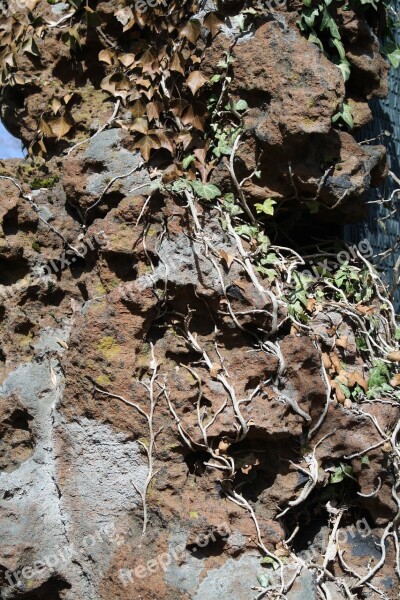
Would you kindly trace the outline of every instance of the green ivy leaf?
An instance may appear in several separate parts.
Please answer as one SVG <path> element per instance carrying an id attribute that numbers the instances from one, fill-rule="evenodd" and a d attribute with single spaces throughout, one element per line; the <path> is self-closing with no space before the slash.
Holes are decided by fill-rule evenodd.
<path id="1" fill-rule="evenodd" d="M 256 226 L 252 226 L 245 224 L 235 228 L 235 230 L 240 236 L 244 236 L 250 239 L 250 240 L 256 238 L 258 233 L 258 229 Z"/>
<path id="2" fill-rule="evenodd" d="M 235 110 L 239 112 L 242 111 L 247 110 L 248 108 L 248 104 L 245 100 L 241 99 L 235 104 Z"/>
<path id="3" fill-rule="evenodd" d="M 183 159 L 182 164 L 183 169 L 185 169 L 185 170 L 189 167 L 191 163 L 195 161 L 195 156 L 193 155 L 189 155 Z"/>
<path id="4" fill-rule="evenodd" d="M 218 187 L 213 184 L 209 183 L 203 183 L 197 180 L 189 182 L 197 196 L 207 201 L 211 201 L 220 196 L 221 196 L 221 191 Z"/>
<path id="5" fill-rule="evenodd" d="M 308 41 L 317 45 L 322 51 L 324 50 L 323 45 L 321 41 L 315 33 L 311 33 L 308 38 Z"/>
<path id="6" fill-rule="evenodd" d="M 266 574 L 258 574 L 257 577 L 257 579 L 261 587 L 266 588 L 270 585 L 270 576 Z"/>
<path id="7" fill-rule="evenodd" d="M 335 46 L 337 50 L 341 60 L 344 61 L 346 57 L 345 52 L 345 50 L 343 44 L 340 39 L 333 38 L 329 42 L 331 46 Z"/>
<path id="8" fill-rule="evenodd" d="M 307 26 L 310 28 L 313 28 L 315 21 L 319 14 L 319 8 L 313 8 L 309 7 L 311 8 L 305 8 L 302 12 L 302 18 Z"/>
<path id="9" fill-rule="evenodd" d="M 337 25 L 334 19 L 327 9 L 325 8 L 324 8 L 322 16 L 321 29 L 322 30 L 328 29 L 332 37 L 337 39 L 340 40 L 341 38 Z"/>
<path id="10" fill-rule="evenodd" d="M 334 123 L 340 119 L 341 118 L 348 126 L 351 130 L 354 126 L 353 116 L 352 113 L 351 108 L 349 104 L 345 102 L 344 101 L 341 108 L 332 118 L 332 122 Z"/>
<path id="11" fill-rule="evenodd" d="M 306 200 L 305 203 L 311 214 L 315 214 L 319 212 L 320 204 L 317 200 Z"/>
<path id="12" fill-rule="evenodd" d="M 174 192 L 179 193 L 185 190 L 185 189 L 189 189 L 191 186 L 190 182 L 188 180 L 180 178 L 173 182 L 171 186 L 171 190 Z"/>
<path id="13" fill-rule="evenodd" d="M 237 216 L 241 214 L 244 212 L 240 205 L 235 202 L 235 197 L 233 193 L 226 193 L 223 198 L 222 205 L 225 211 L 232 216 Z"/>
<path id="14" fill-rule="evenodd" d="M 262 204 L 260 203 L 255 203 L 255 207 L 258 214 L 263 213 L 272 216 L 274 215 L 274 205 L 276 205 L 276 201 L 270 198 L 267 198 Z"/>
<path id="15" fill-rule="evenodd" d="M 367 396 L 369 397 L 373 396 L 380 390 L 387 386 L 390 379 L 390 373 L 388 368 L 386 364 L 382 361 L 378 359 L 373 367 L 370 372 L 368 382 L 368 391 Z"/>
<path id="16" fill-rule="evenodd" d="M 264 565 L 271 566 L 276 570 L 279 568 L 279 564 L 277 560 L 269 556 L 266 556 L 261 559 L 260 564 Z"/>
<path id="17" fill-rule="evenodd" d="M 343 60 L 338 64 L 337 65 L 340 70 L 341 70 L 344 81 L 346 81 L 349 79 L 350 75 L 350 64 L 346 59 L 344 60 Z"/>
<path id="18" fill-rule="evenodd" d="M 382 53 L 387 57 L 392 66 L 396 69 L 400 66 L 400 49 L 399 45 L 394 42 L 387 43 L 382 49 Z"/>

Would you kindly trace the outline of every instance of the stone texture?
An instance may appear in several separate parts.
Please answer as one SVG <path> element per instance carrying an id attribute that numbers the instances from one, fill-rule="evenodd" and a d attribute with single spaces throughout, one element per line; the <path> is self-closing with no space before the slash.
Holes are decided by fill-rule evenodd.
<path id="1" fill-rule="evenodd" d="M 316 572 L 300 566 L 295 556 L 314 559 L 322 565 L 334 502 L 349 506 L 341 525 L 343 548 L 363 574 L 371 558 L 380 560 L 376 542 L 396 512 L 384 444 L 368 452 L 369 466 L 353 455 L 380 441 L 372 416 L 384 431 L 392 430 L 400 415 L 399 406 L 365 402 L 345 407 L 328 398 L 321 353 L 333 352 L 338 334 L 348 339 L 346 352 L 336 348 L 338 358 L 365 374 L 365 364 L 356 346 L 357 327 L 334 309 L 310 318 L 308 332 L 290 326 L 285 302 L 278 303 L 278 329 L 273 331 L 269 279 L 258 279 L 264 291 L 251 283 L 233 237 L 223 228 L 216 208 L 198 205 L 199 220 L 209 248 L 196 237 L 187 205 L 164 189 L 148 197 L 161 172 L 143 166 L 138 151 L 132 151 L 130 134 L 114 126 L 92 137 L 113 113 L 99 84 L 106 68 L 96 71 L 90 80 L 75 79 L 68 66 L 69 54 L 51 31 L 41 45 L 42 65 L 23 55 L 18 69 L 48 82 L 47 86 L 21 90 L 20 102 L 6 93 L 1 115 L 27 145 L 34 140 L 37 120 L 58 86 L 76 93 L 72 113 L 77 127 L 68 139 L 48 146 L 52 157 L 44 163 L 1 161 L 0 172 L 18 178 L 33 200 L 22 199 L 10 181 L 0 180 L 0 377 L 0 582 L 2 599 L 147 600 L 247 600 L 263 591 L 258 575 L 277 585 L 278 573 L 261 561 L 255 525 L 250 513 L 228 498 L 237 489 L 255 514 L 265 546 L 271 551 L 283 550 L 285 581 L 289 581 L 299 567 L 299 576 L 286 596 L 290 600 L 316 600 Z M 303 197 L 313 197 L 323 176 L 327 175 L 320 190 L 321 211 L 312 226 L 318 234 L 321 221 L 349 221 L 362 213 L 364 199 L 371 183 L 378 184 L 386 170 L 381 146 L 360 146 L 348 132 L 332 128 L 331 119 L 345 96 L 339 70 L 301 36 L 295 25 L 296 5 L 292 4 L 245 36 L 234 48 L 232 95 L 248 100 L 243 140 L 233 164 L 242 177 L 254 169 L 261 148 L 260 179 L 248 181 L 243 188 L 253 203 L 271 196 L 293 204 L 293 230 Z M 367 121 L 366 98 L 385 93 L 385 71 L 374 37 L 350 12 L 342 27 L 349 40 L 349 59 L 366 84 L 356 97 L 362 123 Z M 149 411 L 149 387 L 155 359 L 158 365 L 154 419 L 154 475 L 145 498 L 149 521 L 143 537 L 143 492 L 149 461 L 143 446 L 149 443 L 148 421 L 136 407 Z M 224 31 L 207 50 L 204 72 L 209 75 L 238 28 L 234 3 L 224 3 L 228 17 Z M 397 581 L 393 547 L 388 545 L 388 562 L 371 582 L 384 588 L 390 600 L 395 600 Z M 233 478 L 210 468 L 211 454 L 203 449 L 205 424 L 216 456 L 234 457 L 239 468 Z M 235 390 L 248 431 L 246 439 L 238 439 L 238 419 L 221 373 Z M 319 467 L 314 489 L 305 503 L 294 506 L 308 480 L 313 451 Z M 333 485 L 330 474 L 344 461 L 352 466 L 352 479 Z M 90 68 L 98 52 L 99 41 L 88 37 L 82 59 Z M 232 189 L 223 159 L 211 175 L 227 191 Z M 49 19 L 65 14 L 66 5 L 39 4 Z M 184 338 L 186 326 L 213 363 L 210 370 L 200 352 Z M 367 538 L 351 533 L 364 515 L 370 529 Z M 344 598 L 343 590 L 328 580 L 326 586 L 334 600 Z M 101 2 L 98 11 L 110 17 L 116 3 Z M 351 583 L 336 561 L 329 568 Z M 299 524 L 300 529 L 286 549 L 284 543 Z M 244 255 L 255 250 L 244 240 Z M 191 442 L 184 444 L 177 426 Z M 108 397 L 99 389 L 121 397 Z"/>

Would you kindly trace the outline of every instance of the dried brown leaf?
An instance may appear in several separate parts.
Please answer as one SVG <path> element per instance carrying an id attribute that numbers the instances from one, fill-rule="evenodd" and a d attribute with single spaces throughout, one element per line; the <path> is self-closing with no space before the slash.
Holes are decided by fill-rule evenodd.
<path id="1" fill-rule="evenodd" d="M 204 19 L 204 24 L 210 31 L 213 38 L 219 33 L 221 27 L 224 23 L 223 17 L 214 12 L 209 12 Z"/>
<path id="2" fill-rule="evenodd" d="M 199 70 L 198 70 L 191 72 L 186 81 L 187 84 L 191 90 L 193 95 L 195 95 L 199 89 L 204 86 L 207 82 L 208 81 L 204 76 Z"/>
<path id="3" fill-rule="evenodd" d="M 188 40 L 193 44 L 195 44 L 200 34 L 201 28 L 201 24 L 199 20 L 195 19 L 191 19 L 180 29 L 179 36 L 184 37 Z"/>
<path id="4" fill-rule="evenodd" d="M 220 250 L 219 253 L 219 255 L 221 259 L 226 265 L 229 270 L 234 260 L 234 256 L 228 253 L 224 250 Z"/>
<path id="5" fill-rule="evenodd" d="M 70 131 L 73 126 L 73 121 L 69 115 L 64 115 L 66 116 L 62 116 L 49 120 L 49 124 L 53 133 L 55 137 L 59 140 L 63 137 Z"/>
<path id="6" fill-rule="evenodd" d="M 110 65 L 112 65 L 115 57 L 115 52 L 109 49 L 104 49 L 99 52 L 98 59 L 102 62 L 104 62 Z"/>

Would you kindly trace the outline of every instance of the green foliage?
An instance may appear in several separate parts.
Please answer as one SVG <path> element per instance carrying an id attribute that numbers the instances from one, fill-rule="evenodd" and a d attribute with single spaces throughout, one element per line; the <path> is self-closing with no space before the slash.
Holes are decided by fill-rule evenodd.
<path id="1" fill-rule="evenodd" d="M 347 102 L 343 102 L 341 107 L 339 111 L 332 117 L 332 122 L 335 123 L 340 120 L 342 120 L 351 130 L 354 126 L 354 123 L 352 111 L 350 106 Z"/>
<path id="2" fill-rule="evenodd" d="M 211 201 L 221 196 L 221 192 L 219 188 L 215 185 L 210 183 L 203 183 L 197 180 L 195 180 L 190 182 L 192 188 L 197 196 L 202 199 L 207 201 Z"/>
<path id="3" fill-rule="evenodd" d="M 33 190 L 44 189 L 42 188 L 50 189 L 54 187 L 59 180 L 59 176 L 54 175 L 56 176 L 40 177 L 35 177 L 30 184 L 31 189 Z"/>
<path id="4" fill-rule="evenodd" d="M 351 72 L 350 64 L 346 57 L 346 51 L 340 33 L 341 16 L 337 11 L 338 6 L 347 11 L 349 7 L 361 16 L 370 7 L 376 11 L 385 12 L 386 24 L 382 35 L 383 41 L 381 52 L 389 61 L 394 68 L 398 68 L 400 64 L 400 47 L 395 37 L 395 32 L 398 26 L 398 19 L 393 17 L 394 11 L 392 5 L 385 0 L 340 0 L 334 4 L 331 0 L 317 0 L 317 4 L 311 0 L 303 0 L 304 7 L 301 12 L 298 24 L 301 31 L 307 36 L 309 41 L 317 45 L 324 53 L 341 71 L 344 81 L 349 79 Z M 352 116 L 348 109 L 341 109 L 334 122 L 340 118 L 352 129 Z"/>
<path id="5" fill-rule="evenodd" d="M 361 459 L 361 464 L 366 466 L 369 467 L 371 462 L 368 456 L 369 455 L 364 455 Z"/>
<path id="6" fill-rule="evenodd" d="M 209 202 L 221 196 L 221 192 L 219 188 L 215 185 L 210 183 L 204 183 L 198 180 L 192 180 L 180 178 L 167 187 L 176 193 L 180 193 L 186 190 L 191 190 L 201 199 Z"/>
<path id="7" fill-rule="evenodd" d="M 386 391 L 393 391 L 393 388 L 389 385 L 390 377 L 390 371 L 386 363 L 381 360 L 377 360 L 370 371 L 368 383 L 368 389 L 367 396 L 371 398 L 375 397 L 381 393 Z"/>
<path id="8" fill-rule="evenodd" d="M 335 467 L 334 471 L 330 475 L 329 483 L 333 484 L 340 483 L 347 477 L 354 479 L 352 476 L 353 472 L 353 468 L 351 466 L 341 462 L 339 466 Z"/>
<path id="9" fill-rule="evenodd" d="M 272 216 L 274 215 L 274 205 L 276 205 L 276 201 L 270 198 L 267 198 L 262 204 L 260 203 L 255 203 L 256 212 L 259 214 L 261 213 Z"/>

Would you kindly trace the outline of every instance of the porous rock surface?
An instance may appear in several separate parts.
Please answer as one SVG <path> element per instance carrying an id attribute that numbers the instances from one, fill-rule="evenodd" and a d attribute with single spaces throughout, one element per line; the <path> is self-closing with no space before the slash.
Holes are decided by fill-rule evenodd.
<path id="1" fill-rule="evenodd" d="M 1 172 L 21 180 L 25 199 L 8 179 L 0 181 L 0 295 L 1 341 L 0 364 L 0 571 L 2 599 L 91 600 L 115 599 L 202 600 L 248 600 L 260 585 L 257 576 L 271 570 L 260 562 L 255 525 L 250 513 L 230 500 L 220 471 L 206 468 L 212 457 L 202 449 L 204 432 L 199 425 L 200 411 L 215 450 L 234 456 L 241 468 L 233 483 L 255 512 L 266 547 L 277 550 L 299 524 L 292 551 L 318 563 L 330 532 L 326 493 L 330 471 L 342 460 L 380 441 L 371 414 L 383 431 L 390 430 L 400 415 L 397 405 L 373 404 L 364 410 L 330 401 L 321 365 L 321 348 L 334 349 L 336 336 L 348 337 L 347 350 L 337 349 L 344 361 L 363 371 L 355 346 L 356 326 L 333 310 L 329 317 L 313 316 L 308 335 L 290 327 L 284 303 L 278 305 L 276 325 L 271 298 L 253 285 L 241 261 L 217 262 L 196 236 L 187 204 L 164 192 L 149 196 L 153 184 L 138 152 L 127 149 L 126 133 L 112 126 L 67 154 L 61 143 L 44 173 L 58 178 L 50 189 L 29 190 L 38 168 L 24 161 L 2 161 Z M 384 171 L 383 149 L 359 146 L 351 135 L 331 128 L 331 119 L 343 98 L 344 89 L 339 70 L 300 36 L 290 11 L 265 24 L 234 48 L 234 93 L 248 100 L 250 109 L 245 118 L 246 142 L 238 151 L 237 168 L 242 178 L 255 167 L 255 141 L 263 147 L 260 182 L 246 184 L 246 192 L 253 201 L 276 195 L 290 198 L 294 192 L 287 165 L 292 164 L 297 190 L 314 194 L 327 168 L 334 163 L 321 192 L 328 206 L 347 194 L 336 216 L 339 221 L 359 214 L 372 178 L 377 184 Z M 376 543 L 397 508 L 391 493 L 391 474 L 386 471 L 385 445 L 370 450 L 368 467 L 357 457 L 352 460 L 354 478 L 346 492 L 356 504 L 343 522 L 343 547 L 354 569 L 363 574 L 381 555 Z M 36 74 L 50 83 L 39 90 L 23 88 L 23 103 L 4 105 L 3 118 L 28 144 L 34 136 L 34 122 L 52 94 L 50 87 L 76 85 L 63 66 L 65 48 L 50 36 L 43 44 L 43 62 Z M 90 81 L 80 82 L 75 121 L 79 123 L 77 142 L 90 137 L 112 114 L 96 73 Z M 375 41 L 352 22 L 347 31 L 357 49 L 351 58 L 365 81 L 362 106 L 370 95 L 382 93 L 382 74 L 367 68 L 362 51 Z M 197 207 L 203 230 L 218 256 L 238 255 L 235 237 L 222 229 L 217 210 Z M 321 467 L 315 491 L 295 515 L 286 509 L 299 496 L 307 478 L 295 466 L 312 448 Z M 148 413 L 153 393 L 155 408 L 152 426 L 156 436 L 153 477 L 145 500 L 149 523 L 143 536 L 143 499 L 140 494 L 148 475 L 148 421 L 134 406 L 100 391 L 116 394 Z M 393 599 L 398 597 L 393 544 L 387 543 L 388 562 L 371 581 Z M 317 600 L 314 572 L 304 568 L 286 597 L 290 600 Z M 245 439 L 238 441 L 235 411 L 220 372 L 234 389 L 249 430 Z M 203 69 L 208 73 L 231 39 L 221 34 L 214 40 Z M 186 326 L 216 368 L 207 368 L 199 351 L 184 338 Z M 254 335 L 259 329 L 270 332 L 263 350 L 254 348 Z M 230 185 L 222 162 L 212 176 L 221 187 Z M 287 554 L 284 570 L 288 581 L 299 567 Z M 365 519 L 372 535 L 350 534 L 361 519 Z M 326 584 L 333 599 L 345 597 L 334 581 Z M 87 62 L 96 52 L 96 42 L 88 40 Z M 110 180 L 131 173 L 104 193 Z M 26 55 L 19 69 L 33 69 Z M 374 53 L 375 62 L 384 73 L 384 62 Z"/>

